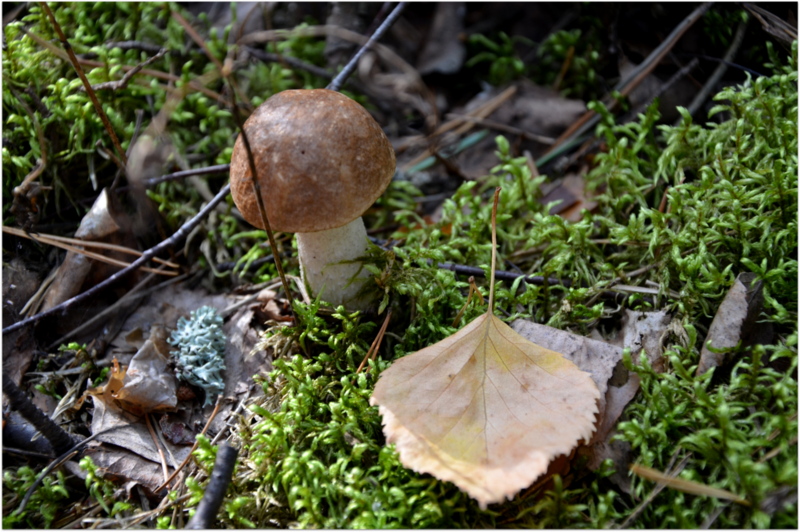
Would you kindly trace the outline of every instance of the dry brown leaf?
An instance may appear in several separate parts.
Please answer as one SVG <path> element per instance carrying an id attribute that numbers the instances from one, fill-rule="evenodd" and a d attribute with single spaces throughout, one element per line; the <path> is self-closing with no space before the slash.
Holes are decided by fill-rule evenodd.
<path id="1" fill-rule="evenodd" d="M 157 326 L 152 326 L 150 337 L 132 359 L 123 381 L 123 385 L 113 396 L 124 410 L 141 415 L 145 413 L 175 409 L 177 405 L 177 381 L 169 367 L 170 361 L 170 348 L 166 341 L 167 332 L 164 328 Z"/>
<path id="2" fill-rule="evenodd" d="M 492 314 L 493 287 L 490 291 L 489 311 L 446 339 L 397 361 L 380 375 L 370 402 L 379 406 L 387 441 L 395 443 L 402 463 L 407 467 L 453 483 L 476 500 L 482 508 L 510 497 L 545 473 L 551 460 L 572 450 L 581 439 L 588 440 L 593 432 L 600 392 L 590 376 L 560 354 L 529 342 Z"/>
<path id="3" fill-rule="evenodd" d="M 581 439 L 588 440 L 592 433 L 600 394 L 591 377 L 561 355 L 527 341 L 494 315 L 487 313 L 443 341 L 399 360 L 382 373 L 371 399 L 371 404 L 378 404 L 388 441 L 396 443 L 402 464 L 416 471 L 428 473 L 453 483 L 478 501 L 483 509 L 490 503 L 500 502 L 528 486 L 547 469 L 549 462 L 558 455 L 568 453 Z"/>
<path id="4" fill-rule="evenodd" d="M 756 323 L 763 309 L 764 300 L 762 283 L 753 272 L 739 274 L 723 300 L 713 320 L 702 348 L 696 374 L 701 375 L 713 368 L 722 365 L 726 358 L 724 352 L 712 351 L 709 347 L 709 343 L 716 351 L 736 347 L 741 340 L 743 346 L 751 344 L 756 332 L 763 333 L 768 325 Z"/>

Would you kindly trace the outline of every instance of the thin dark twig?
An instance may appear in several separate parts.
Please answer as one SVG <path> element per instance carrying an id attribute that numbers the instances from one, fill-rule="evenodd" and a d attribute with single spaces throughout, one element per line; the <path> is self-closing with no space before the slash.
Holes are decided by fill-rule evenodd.
<path id="1" fill-rule="evenodd" d="M 125 88 L 134 76 L 145 67 L 151 64 L 168 53 L 166 48 L 162 48 L 156 55 L 138 64 L 126 72 L 120 80 L 111 81 L 97 84 L 91 87 L 96 91 L 101 90 L 120 90 Z M 79 90 L 86 90 L 82 86 Z"/>
<path id="2" fill-rule="evenodd" d="M 243 48 L 250 54 L 259 60 L 265 62 L 269 62 L 285 64 L 298 69 L 306 71 L 315 76 L 327 79 L 332 79 L 334 74 L 323 68 L 290 56 L 285 56 L 273 53 L 265 52 L 256 48 L 244 45 Z"/>
<path id="3" fill-rule="evenodd" d="M 175 172 L 157 177 L 144 180 L 144 187 L 149 188 L 163 182 L 182 179 L 187 177 L 210 174 L 217 174 L 228 173 L 230 169 L 230 164 L 221 164 Z M 118 193 L 125 192 L 131 189 L 131 185 L 125 185 L 112 189 Z M 78 201 L 81 204 L 86 204 L 93 203 L 97 198 L 89 197 Z"/>
<path id="4" fill-rule="evenodd" d="M 111 124 L 89 82 L 71 46 L 52 12 L 46 2 L 41 2 L 40 5 L 47 15 L 77 73 L 80 78 L 87 93 L 92 102 L 94 107 L 110 136 L 113 144 L 123 164 L 127 165 L 127 159 L 116 134 Z"/>
<path id="5" fill-rule="evenodd" d="M 540 276 L 529 276 L 512 272 L 497 270 L 494 277 L 499 280 L 513 281 L 520 277 L 528 284 L 542 285 L 546 284 L 551 285 L 559 285 L 567 287 L 571 287 L 571 282 L 567 279 L 562 280 L 553 278 L 547 278 Z M 481 268 L 450 263 L 437 263 L 438 268 L 452 271 L 460 274 L 486 278 L 485 271 Z"/>
<path id="6" fill-rule="evenodd" d="M 74 438 L 54 421 L 37 407 L 32 402 L 28 397 L 16 384 L 7 373 L 3 371 L 2 380 L 3 392 L 8 399 L 10 408 L 18 412 L 28 421 L 45 437 L 57 454 L 62 454 L 74 446 L 75 442 Z"/>
<path id="7" fill-rule="evenodd" d="M 135 261 L 125 268 L 115 273 L 105 280 L 99 283 L 90 289 L 52 308 L 4 328 L 2 332 L 6 334 L 36 322 L 42 318 L 65 310 L 72 305 L 94 296 L 103 289 L 136 270 L 161 252 L 175 246 L 187 236 L 230 192 L 230 185 L 226 184 L 220 191 L 200 212 L 180 227 L 172 236 L 146 251 Z"/>
<path id="8" fill-rule="evenodd" d="M 382 37 L 383 35 L 399 16 L 405 7 L 405 2 L 399 2 L 383 23 L 375 31 L 342 70 L 326 88 L 330 90 L 338 91 L 355 69 L 362 56 L 371 48 L 372 44 Z"/>
<path id="9" fill-rule="evenodd" d="M 114 41 L 105 43 L 108 48 L 117 48 L 123 50 L 138 50 L 154 54 L 162 50 L 162 47 L 158 45 L 139 41 L 125 41 L 113 42 Z M 172 55 L 183 55 L 179 50 L 169 50 L 166 52 Z"/>
<path id="10" fill-rule="evenodd" d="M 243 46 L 244 49 L 258 60 L 265 62 L 284 64 L 296 69 L 304 70 L 315 76 L 328 80 L 334 79 L 335 74 L 315 65 L 307 63 L 294 57 L 265 52 L 261 50 L 248 46 Z M 355 79 L 347 79 L 344 84 L 356 91 L 365 95 L 383 112 L 389 114 L 391 113 L 391 107 L 386 104 L 383 100 L 373 94 L 368 87 Z"/>
<path id="11" fill-rule="evenodd" d="M 166 481 L 155 490 L 156 494 L 169 485 L 169 484 L 189 462 L 192 458 L 195 451 L 198 445 L 197 439 L 193 444 L 188 454 L 181 464 L 177 467 Z M 216 417 L 219 412 L 223 396 L 222 394 L 219 394 L 216 399 L 214 407 L 203 428 L 199 434 L 205 435 L 210 427 L 212 422 Z"/>
<path id="12" fill-rule="evenodd" d="M 238 449 L 224 442 L 218 449 L 213 471 L 203 497 L 200 502 L 194 515 L 187 524 L 186 529 L 212 529 L 216 523 L 216 518 L 231 480 L 238 453 Z"/>
<path id="13" fill-rule="evenodd" d="M 738 27 L 731 44 L 720 63 L 687 108 L 690 115 L 694 116 L 698 110 L 710 95 L 711 91 L 716 89 L 716 85 L 728 69 L 728 64 L 736 55 L 744 39 L 747 26 L 746 20 L 739 23 Z M 676 127 L 682 120 L 682 118 L 676 122 Z"/>
<path id="14" fill-rule="evenodd" d="M 211 166 L 193 169 L 185 170 L 163 175 L 159 177 L 147 179 L 144 182 L 145 187 L 151 187 L 162 182 L 181 179 L 188 177 L 207 174 L 215 174 L 226 173 L 230 171 L 230 164 L 220 164 Z M 124 190 L 124 187 L 119 190 Z"/>
<path id="15" fill-rule="evenodd" d="M 572 286 L 571 280 L 567 279 L 548 278 L 541 276 L 532 276 L 506 271 L 495 271 L 495 279 L 513 282 L 520 277 L 527 284 L 531 284 L 539 286 L 561 286 L 568 288 Z M 476 267 L 462 265 L 450 263 L 437 263 L 438 268 L 452 271 L 459 274 L 485 278 L 486 275 L 483 269 Z M 626 293 L 609 290 L 604 290 L 599 293 L 601 297 L 617 301 L 629 297 Z M 649 303 L 653 303 L 652 299 L 646 296 L 642 296 L 642 300 Z"/>
<path id="16" fill-rule="evenodd" d="M 88 437 L 78 442 L 49 464 L 39 475 L 34 482 L 28 489 L 19 507 L 13 512 L 19 516 L 24 510 L 33 494 L 46 476 L 52 471 L 70 459 L 78 453 L 82 447 L 99 436 L 117 429 L 119 427 L 111 427 L 95 433 Z"/>

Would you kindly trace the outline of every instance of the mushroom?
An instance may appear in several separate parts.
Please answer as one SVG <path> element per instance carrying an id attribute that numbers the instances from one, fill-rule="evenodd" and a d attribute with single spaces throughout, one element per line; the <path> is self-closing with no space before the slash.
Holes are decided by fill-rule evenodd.
<path id="1" fill-rule="evenodd" d="M 253 156 L 262 196 L 272 230 L 296 233 L 302 279 L 312 297 L 318 296 L 334 306 L 341 305 L 354 310 L 366 310 L 373 302 L 363 291 L 371 275 L 355 260 L 366 255 L 368 241 L 362 215 L 384 191 L 393 177 L 396 162 L 393 148 L 378 124 L 362 106 L 340 93 L 325 89 L 283 91 L 271 97 L 256 109 L 244 125 Z M 247 155 L 241 135 L 236 140 L 231 160 L 230 183 L 233 200 L 245 219 L 256 227 L 264 228 L 254 191 Z"/>

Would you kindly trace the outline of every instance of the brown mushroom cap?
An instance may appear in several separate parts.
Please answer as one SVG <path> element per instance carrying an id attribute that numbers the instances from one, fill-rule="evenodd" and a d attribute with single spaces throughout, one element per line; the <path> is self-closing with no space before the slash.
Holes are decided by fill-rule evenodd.
<path id="1" fill-rule="evenodd" d="M 362 215 L 383 192 L 391 180 L 395 169 L 395 155 L 391 145 L 378 124 L 362 106 L 340 93 L 325 89 L 287 90 L 272 96 L 256 109 L 244 125 L 253 154 L 265 206 L 272 230 L 305 233 L 332 229 L 345 225 Z M 264 228 L 251 182 L 251 172 L 241 135 L 236 140 L 231 160 L 230 183 L 233 200 L 245 219 L 256 227 Z"/>

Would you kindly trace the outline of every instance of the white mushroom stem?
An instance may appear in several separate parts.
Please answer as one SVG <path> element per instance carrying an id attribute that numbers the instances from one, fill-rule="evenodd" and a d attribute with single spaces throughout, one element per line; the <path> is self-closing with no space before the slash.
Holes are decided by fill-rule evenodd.
<path id="1" fill-rule="evenodd" d="M 335 306 L 342 305 L 349 310 L 367 310 L 371 303 L 370 298 L 358 297 L 371 275 L 360 262 L 353 262 L 365 255 L 368 248 L 367 234 L 362 218 L 357 219 L 342 227 L 317 232 L 296 234 L 301 273 L 304 282 L 312 298 L 317 297 Z"/>

